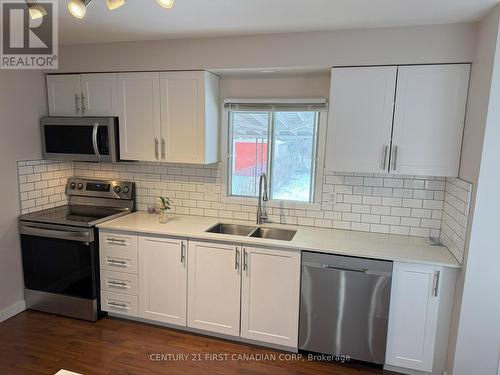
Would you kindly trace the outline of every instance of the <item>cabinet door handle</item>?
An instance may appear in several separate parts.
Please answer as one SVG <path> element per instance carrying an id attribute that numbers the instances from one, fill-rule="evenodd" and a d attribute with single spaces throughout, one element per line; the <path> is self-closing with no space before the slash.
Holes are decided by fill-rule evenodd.
<path id="1" fill-rule="evenodd" d="M 75 110 L 76 114 L 79 114 L 80 112 L 79 104 L 78 101 L 79 103 L 79 98 L 78 94 L 75 94 Z"/>
<path id="2" fill-rule="evenodd" d="M 159 147 L 158 138 L 155 138 L 155 146 L 154 144 L 155 150 L 155 157 L 158 161 L 159 157 Z"/>
<path id="3" fill-rule="evenodd" d="M 240 255 L 239 248 L 237 247 L 235 247 L 235 262 L 234 266 L 237 271 L 239 268 L 239 259 Z"/>
<path id="4" fill-rule="evenodd" d="M 396 162 L 397 163 L 398 150 L 398 146 L 396 144 L 393 148 L 392 166 L 392 168 L 395 172 L 396 170 L 397 166 Z"/>
<path id="5" fill-rule="evenodd" d="M 85 106 L 85 100 L 86 98 L 82 92 L 81 97 L 82 111 L 82 115 L 84 115 L 86 110 L 88 109 Z"/>
<path id="6" fill-rule="evenodd" d="M 162 138 L 161 143 L 161 157 L 164 161 L 166 154 L 166 142 L 164 138 Z"/>
<path id="7" fill-rule="evenodd" d="M 388 149 L 388 145 L 384 145 L 383 147 L 382 156 L 381 169 L 384 170 L 386 169 L 387 159 Z"/>
<path id="8" fill-rule="evenodd" d="M 247 252 L 245 248 L 243 250 L 243 270 L 248 272 L 247 254 Z"/>
<path id="9" fill-rule="evenodd" d="M 185 246 L 183 240 L 181 243 L 181 263 L 184 264 L 185 260 Z"/>
<path id="10" fill-rule="evenodd" d="M 434 283 L 433 294 L 436 298 L 438 295 L 439 286 L 440 276 L 440 272 L 438 269 L 435 274 Z"/>

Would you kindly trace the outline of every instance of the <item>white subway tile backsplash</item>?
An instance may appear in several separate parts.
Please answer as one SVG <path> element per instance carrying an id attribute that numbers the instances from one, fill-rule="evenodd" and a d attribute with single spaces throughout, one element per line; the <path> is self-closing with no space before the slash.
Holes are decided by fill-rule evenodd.
<path id="1" fill-rule="evenodd" d="M 313 209 L 300 209 L 272 207 L 267 208 L 270 219 L 287 224 L 409 235 L 427 236 L 432 233 L 440 235 L 442 211 L 449 212 L 442 220 L 448 223 L 445 229 L 452 237 L 450 231 L 462 233 L 457 225 L 463 224 L 466 207 L 463 198 L 468 187 L 459 180 L 449 185 L 444 178 L 431 177 L 397 176 L 385 174 L 327 173 L 322 188 L 321 204 Z M 221 185 L 221 169 L 218 163 L 206 166 L 179 164 L 133 162 L 113 163 L 87 163 L 83 162 L 65 163 L 44 160 L 38 161 L 19 162 L 18 171 L 23 212 L 66 203 L 64 191 L 67 177 L 72 176 L 112 178 L 136 181 L 137 204 L 138 210 L 146 210 L 148 204 L 154 204 L 158 195 L 166 195 L 174 200 L 174 213 L 244 220 L 253 220 L 256 212 L 256 204 L 231 203 L 223 197 Z"/>
<path id="2" fill-rule="evenodd" d="M 21 209 L 21 213 L 26 213 L 33 212 L 62 205 L 67 203 L 66 195 L 64 194 L 67 178 L 73 175 L 74 171 L 73 167 L 73 163 L 42 160 L 34 160 L 30 161 L 19 161 L 17 164 L 18 172 Z"/>
<path id="3" fill-rule="evenodd" d="M 459 262 L 463 262 L 465 247 L 465 243 L 469 212 L 470 201 L 472 188 L 472 184 L 457 178 L 448 178 L 446 181 L 444 195 L 444 204 L 442 201 L 442 211 L 435 211 L 440 213 L 442 217 L 441 221 L 440 236 L 441 241 L 447 246 Z"/>

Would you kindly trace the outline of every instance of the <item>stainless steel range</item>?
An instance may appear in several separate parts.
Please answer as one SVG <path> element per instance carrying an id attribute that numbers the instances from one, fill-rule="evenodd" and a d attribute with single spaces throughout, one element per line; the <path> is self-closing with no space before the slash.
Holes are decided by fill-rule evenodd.
<path id="1" fill-rule="evenodd" d="M 135 208 L 135 184 L 131 182 L 98 180 L 78 178 L 68 178 L 66 193 L 70 199 L 67 205 L 27 214 L 21 215 L 19 219 L 25 288 L 25 299 L 27 308 L 93 321 L 98 320 L 100 313 L 99 282 L 99 250 L 96 224 L 131 213 Z"/>

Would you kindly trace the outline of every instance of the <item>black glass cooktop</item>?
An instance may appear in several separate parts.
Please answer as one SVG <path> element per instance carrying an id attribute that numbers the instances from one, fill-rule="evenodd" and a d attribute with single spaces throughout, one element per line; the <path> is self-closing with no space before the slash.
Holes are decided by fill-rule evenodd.
<path id="1" fill-rule="evenodd" d="M 126 213 L 127 210 L 122 209 L 98 207 L 78 205 L 66 205 L 58 207 L 27 214 L 20 216 L 20 220 L 32 221 L 50 223 L 54 223 L 81 226 L 92 226 L 100 222 L 109 217 L 122 213 Z"/>

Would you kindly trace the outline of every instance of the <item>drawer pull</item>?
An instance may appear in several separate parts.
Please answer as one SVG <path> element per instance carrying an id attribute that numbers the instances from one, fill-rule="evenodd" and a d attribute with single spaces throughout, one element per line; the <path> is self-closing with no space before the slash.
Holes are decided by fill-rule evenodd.
<path id="1" fill-rule="evenodd" d="M 125 282 L 121 282 L 110 280 L 108 280 L 107 283 L 109 286 L 130 289 L 130 285 L 129 287 Z"/>
<path id="2" fill-rule="evenodd" d="M 124 246 L 126 246 L 126 240 L 122 239 L 121 239 L 110 238 L 106 240 L 109 242 L 109 243 Z"/>
<path id="3" fill-rule="evenodd" d="M 120 309 L 130 310 L 130 309 L 126 304 L 122 303 L 112 302 L 109 301 L 107 302 L 108 306 L 116 308 L 122 308 Z"/>
<path id="4" fill-rule="evenodd" d="M 120 261 L 112 259 L 107 259 L 107 261 L 108 265 L 113 266 L 123 267 L 127 268 L 128 266 L 126 262 L 124 261 Z"/>

